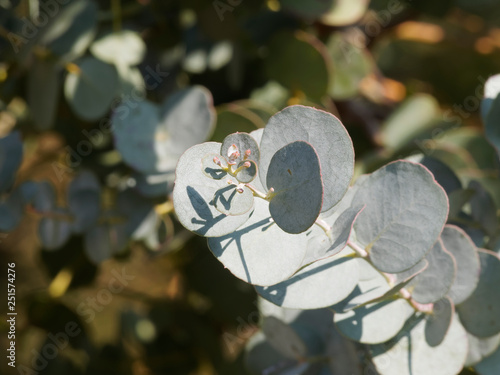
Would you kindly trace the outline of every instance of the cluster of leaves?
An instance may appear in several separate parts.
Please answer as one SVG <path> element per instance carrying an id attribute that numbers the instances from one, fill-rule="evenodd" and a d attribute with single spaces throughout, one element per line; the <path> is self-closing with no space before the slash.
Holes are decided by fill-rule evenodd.
<path id="1" fill-rule="evenodd" d="M 252 372 L 259 375 L 275 365 L 273 374 L 322 373 L 317 356 L 337 367 L 338 352 L 330 358 L 327 347 L 340 338 L 336 335 L 322 341 L 317 332 L 303 332 L 307 327 L 297 327 L 287 317 L 289 309 L 309 310 L 326 309 L 334 312 L 332 320 L 337 330 L 345 337 L 367 346 L 374 366 L 380 374 L 458 374 L 464 366 L 477 366 L 481 374 L 493 374 L 497 358 L 481 361 L 496 349 L 500 341 L 500 296 L 499 292 L 500 258 L 495 252 L 478 248 L 469 235 L 476 220 L 483 225 L 475 232 L 481 247 L 485 238 L 495 241 L 499 234 L 496 212 L 484 215 L 492 199 L 478 182 L 471 182 L 468 189 L 463 189 L 460 181 L 451 169 L 437 159 L 415 155 L 408 160 L 393 161 L 370 174 L 360 176 L 352 187 L 354 155 L 350 138 L 340 121 L 331 114 L 309 107 L 296 105 L 288 107 L 271 117 L 265 128 L 251 133 L 235 133 L 226 137 L 222 143 L 210 142 L 192 147 L 182 155 L 177 166 L 173 196 L 175 209 L 181 224 L 195 233 L 207 237 L 210 250 L 235 276 L 253 285 L 261 298 L 281 308 L 281 318 L 263 318 L 262 336 L 257 336 L 249 343 L 248 352 Z M 495 105 L 485 109 L 487 124 L 495 112 Z M 274 347 L 273 357 L 261 355 L 268 345 Z M 462 210 L 469 201 L 471 213 Z M 483 105 L 488 107 L 489 99 L 487 94 Z"/>

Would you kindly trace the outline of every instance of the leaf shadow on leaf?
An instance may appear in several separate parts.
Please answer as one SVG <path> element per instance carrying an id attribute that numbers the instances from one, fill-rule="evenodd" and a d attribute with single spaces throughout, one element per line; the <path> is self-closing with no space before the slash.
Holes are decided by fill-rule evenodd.
<path id="1" fill-rule="evenodd" d="M 187 186 L 186 189 L 189 199 L 193 207 L 201 220 L 194 217 L 190 220 L 194 224 L 199 224 L 204 226 L 196 231 L 202 235 L 206 233 L 211 227 L 219 222 L 227 216 L 223 214 L 214 217 L 208 203 L 205 200 L 192 186 Z"/>
<path id="2" fill-rule="evenodd" d="M 243 235 L 248 233 L 259 228 L 263 231 L 267 230 L 273 223 L 270 216 L 257 222 L 252 225 L 248 226 L 243 229 L 239 229 L 227 235 L 219 237 L 220 242 L 229 239 L 228 243 L 218 249 L 216 248 L 212 248 L 212 252 L 217 258 L 221 257 L 224 252 L 229 246 L 235 240 L 238 250 L 245 272 L 248 283 L 252 282 L 250 274 L 245 259 L 241 242 L 241 238 Z"/>
<path id="3" fill-rule="evenodd" d="M 351 259 L 350 258 L 344 257 L 339 259 L 334 259 L 334 260 L 319 267 L 315 268 L 303 273 L 297 274 L 297 273 L 289 279 L 272 286 L 261 288 L 260 287 L 258 293 L 267 299 L 266 296 L 272 296 L 272 300 L 274 304 L 281 306 L 284 302 L 287 290 L 287 287 L 306 278 L 315 274 L 323 271 L 330 268 L 341 264 Z"/>
<path id="4" fill-rule="evenodd" d="M 403 337 L 406 337 L 408 341 L 407 347 L 408 359 L 408 374 L 414 375 L 412 363 L 412 351 L 413 345 L 412 341 L 411 332 L 425 317 L 423 315 L 417 316 L 415 312 L 410 318 L 408 318 L 401 332 L 393 339 L 381 344 L 377 344 L 382 346 L 386 352 L 390 350 L 397 345 L 401 345 L 400 343 Z"/>
<path id="5" fill-rule="evenodd" d="M 359 307 L 350 311 L 354 311 L 354 315 L 336 324 L 340 324 L 346 321 L 350 322 L 350 326 L 353 327 L 350 331 L 349 338 L 353 339 L 357 341 L 361 340 L 363 333 L 363 328 L 362 319 L 367 316 L 381 308 L 395 301 L 394 298 L 390 300 L 385 300 L 374 304 L 370 306 L 366 305 Z M 358 330 L 354 332 L 354 327 L 358 329 Z"/>
<path id="6" fill-rule="evenodd" d="M 217 180 L 221 179 L 227 175 L 227 172 L 219 168 L 212 168 L 206 167 L 203 171 L 204 173 L 208 175 L 212 178 Z"/>
<path id="7" fill-rule="evenodd" d="M 217 202 L 220 202 L 228 212 L 231 208 L 231 203 L 234 198 L 235 198 L 236 194 L 236 190 L 234 185 L 227 185 L 229 186 L 217 190 L 214 196 L 213 202 L 215 206 L 217 206 Z M 224 195 L 224 193 L 232 189 L 233 189 L 233 190 L 231 194 L 227 199 Z"/>

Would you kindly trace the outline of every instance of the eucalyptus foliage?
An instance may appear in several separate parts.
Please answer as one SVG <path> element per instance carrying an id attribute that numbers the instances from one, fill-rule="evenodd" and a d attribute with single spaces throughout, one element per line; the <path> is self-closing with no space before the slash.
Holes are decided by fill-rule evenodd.
<path id="1" fill-rule="evenodd" d="M 328 354 L 327 343 L 339 335 L 366 346 L 374 365 L 379 374 L 437 375 L 458 374 L 471 356 L 480 364 L 483 353 L 476 342 L 490 338 L 500 333 L 499 287 L 500 259 L 494 252 L 479 249 L 464 229 L 454 224 L 450 212 L 452 206 L 454 217 L 468 215 L 462 208 L 470 200 L 472 219 L 482 222 L 487 234 L 497 230 L 496 215 L 481 216 L 491 205 L 491 199 L 478 182 L 470 182 L 469 189 L 476 192 L 457 200 L 457 192 L 462 190 L 461 183 L 452 170 L 436 159 L 419 157 L 394 161 L 369 174 L 360 176 L 353 183 L 354 157 L 351 139 L 340 121 L 332 114 L 310 107 L 293 104 L 272 116 L 263 130 L 228 135 L 221 143 L 209 142 L 193 146 L 182 155 L 177 165 L 173 199 L 179 221 L 188 229 L 208 239 L 208 246 L 219 261 L 237 277 L 254 286 L 262 301 L 262 331 L 249 342 L 247 349 L 248 368 L 256 375 L 272 368 L 274 374 L 297 374 L 328 373 L 328 362 L 341 355 L 341 350 Z M 319 331 L 298 323 L 287 315 L 293 311 L 330 313 L 330 323 Z M 333 327 L 338 331 L 327 338 L 320 336 Z M 487 354 L 493 353 L 498 344 L 495 340 Z"/>

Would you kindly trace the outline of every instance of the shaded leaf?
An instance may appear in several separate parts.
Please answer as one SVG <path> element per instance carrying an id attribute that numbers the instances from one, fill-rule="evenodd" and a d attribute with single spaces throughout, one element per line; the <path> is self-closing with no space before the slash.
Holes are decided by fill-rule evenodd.
<path id="1" fill-rule="evenodd" d="M 398 161 L 389 164 L 374 172 L 361 182 L 353 200 L 353 204 L 366 204 L 365 208 L 361 213 L 355 223 L 354 227 L 357 237 L 357 241 L 370 255 L 370 259 L 377 268 L 382 271 L 392 273 L 402 272 L 418 263 L 435 243 L 446 221 L 448 212 L 448 203 L 446 195 L 442 187 L 437 184 L 432 175 L 426 168 L 418 164 L 404 161 Z"/>
<path id="2" fill-rule="evenodd" d="M 110 108 L 119 86 L 119 81 L 117 72 L 114 66 L 105 63 L 92 57 L 85 57 L 78 62 L 78 69 L 70 72 L 67 76 L 64 87 L 64 91 L 66 99 L 75 113 L 84 120 L 89 121 L 93 121 L 98 119 L 106 114 Z"/>
<path id="3" fill-rule="evenodd" d="M 500 369 L 500 348 L 496 348 L 498 349 L 492 354 L 484 359 L 479 363 L 475 365 L 476 371 L 481 375 L 495 375 L 499 373 Z"/>
<path id="4" fill-rule="evenodd" d="M 445 249 L 441 240 L 438 240 L 422 262 L 425 260 L 428 262 L 428 267 L 414 278 L 406 287 L 415 301 L 424 304 L 436 302 L 448 294 L 454 282 L 457 270 L 456 262 L 452 255 Z M 414 273 L 413 268 L 398 275 L 399 278 L 408 276 Z M 420 267 L 418 265 L 414 267 Z"/>
<path id="5" fill-rule="evenodd" d="M 475 192 L 470 201 L 472 217 L 481 224 L 482 228 L 491 236 L 494 236 L 498 229 L 498 221 L 496 213 L 496 206 L 491 196 L 486 189 L 484 189 L 480 183 L 475 181 L 470 181 L 468 188 L 473 190 Z"/>
<path id="6" fill-rule="evenodd" d="M 318 155 L 310 144 L 300 141 L 296 141 L 278 150 L 272 158 L 267 173 L 267 186 L 274 189 L 274 194 L 270 202 L 269 208 L 271 215 L 278 226 L 288 233 L 301 233 L 311 227 L 319 216 L 323 201 L 323 184 Z"/>
<path id="7" fill-rule="evenodd" d="M 432 347 L 435 347 L 441 344 L 445 337 L 455 314 L 454 304 L 449 297 L 446 297 L 434 303 L 432 312 L 426 317 L 425 328 L 425 338 L 428 345 Z"/>
<path id="8" fill-rule="evenodd" d="M 500 332 L 500 257 L 496 254 L 490 251 L 479 249 L 479 255 L 481 267 L 481 272 L 478 284 L 476 288 L 469 298 L 456 307 L 462 323 L 469 333 L 480 338 L 492 336 Z"/>
<path id="9" fill-rule="evenodd" d="M 88 46 L 94 38 L 97 30 L 98 8 L 97 3 L 92 0 L 82 2 L 74 1 L 62 8 L 53 21 L 47 28 L 42 31 L 40 40 L 40 44 L 44 45 L 54 54 L 59 57 L 61 63 L 66 63 L 75 59 L 83 55 Z"/>
<path id="10" fill-rule="evenodd" d="M 476 287 L 479 280 L 480 270 L 480 262 L 476 247 L 468 235 L 464 231 L 457 227 L 452 225 L 446 225 L 441 234 L 441 239 L 446 250 L 452 254 L 456 262 L 457 270 L 455 280 L 448 294 L 451 298 L 454 304 L 460 304 L 472 294 Z"/>
<path id="11" fill-rule="evenodd" d="M 263 319 L 262 330 L 267 339 L 273 347 L 286 357 L 292 359 L 297 359 L 304 358 L 307 352 L 306 345 L 297 334 L 289 325 L 274 317 L 268 316 Z"/>

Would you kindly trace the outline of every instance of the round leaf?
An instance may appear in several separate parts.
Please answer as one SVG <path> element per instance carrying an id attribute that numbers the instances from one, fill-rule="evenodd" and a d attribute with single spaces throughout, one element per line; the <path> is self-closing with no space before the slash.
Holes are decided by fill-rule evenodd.
<path id="1" fill-rule="evenodd" d="M 217 190 L 213 198 L 213 206 L 220 212 L 227 215 L 235 215 L 233 216 L 241 215 L 251 210 L 254 204 L 254 197 L 252 192 L 247 186 L 240 187 L 231 184 Z"/>
<path id="2" fill-rule="evenodd" d="M 413 266 L 420 261 L 435 243 L 446 221 L 448 212 L 448 203 L 446 195 L 442 187 L 437 184 L 432 175 L 426 168 L 418 164 L 404 161 L 398 161 L 389 164 L 376 171 L 363 180 L 358 189 L 353 200 L 353 204 L 367 204 L 357 219 L 354 226 L 358 243 L 369 252 L 371 261 L 380 271 L 394 273 L 401 272 Z"/>
<path id="3" fill-rule="evenodd" d="M 202 171 L 207 177 L 218 180 L 227 176 L 227 172 L 224 169 L 228 168 L 228 164 L 226 159 L 220 155 L 216 153 L 210 153 L 203 157 L 202 162 Z M 222 165 L 220 166 L 213 161 L 218 159 Z"/>
<path id="4" fill-rule="evenodd" d="M 143 60 L 146 50 L 146 45 L 138 33 L 128 30 L 122 30 L 122 31 L 110 33 L 94 41 L 90 47 L 90 50 L 94 56 L 103 61 L 113 64 L 137 65 Z"/>
<path id="5" fill-rule="evenodd" d="M 236 175 L 237 180 L 240 182 L 244 183 L 248 183 L 253 181 L 257 175 L 258 169 L 256 163 L 252 160 L 250 161 L 244 161 L 240 162 L 237 166 L 237 168 L 242 168 Z M 245 163 L 250 163 L 250 166 L 248 167 L 245 166 Z"/>
<path id="6" fill-rule="evenodd" d="M 441 344 L 447 333 L 455 312 L 453 303 L 449 297 L 446 297 L 434 303 L 432 313 L 426 317 L 425 330 L 425 338 L 428 345 L 432 347 L 435 347 Z"/>
<path id="7" fill-rule="evenodd" d="M 272 316 L 269 316 L 264 318 L 262 325 L 262 331 L 272 346 L 287 358 L 296 359 L 304 358 L 307 352 L 306 345 L 297 334 L 290 326 L 278 319 Z"/>
<path id="8" fill-rule="evenodd" d="M 180 158 L 176 170 L 176 178 L 173 193 L 173 199 L 175 211 L 180 222 L 188 229 L 200 235 L 208 237 L 219 237 L 231 233 L 247 221 L 252 211 L 236 216 L 228 216 L 221 213 L 213 206 L 213 198 L 216 191 L 228 185 L 226 177 L 220 180 L 214 180 L 204 175 L 201 168 L 201 164 L 202 160 L 207 154 L 216 153 L 220 150 L 220 143 L 210 142 L 190 147 Z"/>
<path id="9" fill-rule="evenodd" d="M 484 358 L 488 357 L 494 353 L 500 346 L 500 334 L 486 338 L 478 338 L 468 333 L 469 350 L 465 366 L 467 367 L 476 365 L 481 362 Z"/>
<path id="10" fill-rule="evenodd" d="M 476 247 L 468 235 L 464 231 L 457 227 L 452 225 L 446 225 L 441 234 L 441 239 L 446 250 L 452 254 L 456 262 L 457 270 L 455 280 L 448 294 L 451 298 L 454 304 L 460 304 L 472 294 L 476 287 L 479 279 L 480 271 L 480 266 L 479 257 Z"/>
<path id="11" fill-rule="evenodd" d="M 448 195 L 454 191 L 462 188 L 462 185 L 459 179 L 454 172 L 448 165 L 437 159 L 427 156 L 421 154 L 414 157 L 406 159 L 408 160 L 420 163 L 426 167 L 434 176 L 436 180 L 444 189 Z"/>
<path id="12" fill-rule="evenodd" d="M 454 282 L 457 268 L 454 258 L 443 246 L 442 241 L 438 240 L 425 258 L 429 265 L 409 283 L 406 288 L 411 294 L 412 298 L 416 301 L 423 304 L 432 303 L 437 301 L 446 296 Z M 406 278 L 406 272 L 402 272 L 400 278 L 403 274 Z M 413 269 L 410 270 L 413 274 Z"/>
<path id="13" fill-rule="evenodd" d="M 323 203 L 323 184 L 318 156 L 312 146 L 305 142 L 297 141 L 291 143 L 277 151 L 271 160 L 267 173 L 267 186 L 274 189 L 274 195 L 271 200 L 269 208 L 273 219 L 280 228 L 289 233 L 299 233 L 303 232 L 312 226 L 318 217 Z"/>
<path id="14" fill-rule="evenodd" d="M 297 361 L 288 359 L 271 345 L 263 333 L 259 331 L 250 338 L 245 347 L 245 365 L 250 374 L 255 375 L 261 375 L 270 369 L 275 369 L 278 365 L 280 369 L 285 370 L 294 369 L 297 365 Z"/>
<path id="15" fill-rule="evenodd" d="M 456 307 L 463 325 L 472 335 L 482 338 L 492 336 L 500 332 L 500 257 L 496 254 L 490 251 L 479 249 L 479 253 L 481 268 L 481 272 L 478 283 L 476 288 L 469 298 Z"/>
<path id="16" fill-rule="evenodd" d="M 162 143 L 155 141 L 162 138 L 156 134 L 159 121 L 159 110 L 157 106 L 149 101 L 145 100 L 130 106 L 124 103 L 117 107 L 113 114 L 112 118 L 114 139 L 116 148 L 120 153 L 126 163 L 136 170 L 146 174 L 150 174 L 169 171 L 161 166 L 165 163 L 161 159 L 161 155 L 159 150 L 157 150 L 157 145 Z M 172 154 L 170 165 L 166 166 L 172 171 L 175 166 L 176 159 Z"/>
<path id="17" fill-rule="evenodd" d="M 464 329 L 456 318 L 453 319 L 447 334 L 441 344 L 433 347 L 428 344 L 425 337 L 426 320 L 421 317 L 415 320 L 411 319 L 394 339 L 384 344 L 375 345 L 370 347 L 374 364 L 378 372 L 387 375 L 456 375 L 461 371 L 467 354 L 467 337 Z"/>
<path id="18" fill-rule="evenodd" d="M 41 32 L 40 44 L 46 46 L 54 55 L 59 57 L 59 62 L 63 64 L 67 62 L 72 61 L 84 54 L 87 48 L 94 38 L 97 30 L 98 12 L 99 8 L 96 2 L 92 0 L 82 2 L 74 1 L 65 6 L 56 16 L 53 22 Z M 49 8 L 51 4 L 47 4 Z"/>
<path id="19" fill-rule="evenodd" d="M 498 349 L 492 354 L 484 359 L 479 363 L 474 367 L 480 375 L 495 375 L 500 373 L 500 348 L 496 348 Z"/>
<path id="20" fill-rule="evenodd" d="M 211 95 L 207 90 L 201 87 L 193 87 L 178 92 L 170 96 L 161 108 L 148 101 L 142 101 L 138 103 L 123 102 L 115 111 L 112 118 L 115 146 L 124 158 L 125 162 L 138 171 L 147 174 L 155 174 L 169 172 L 173 172 L 179 157 L 188 148 L 206 140 L 212 132 L 214 118 Z M 217 155 L 220 150 L 216 150 Z"/>
<path id="21" fill-rule="evenodd" d="M 257 285 L 273 285 L 289 277 L 300 268 L 306 250 L 307 238 L 305 234 L 295 235 L 284 232 L 276 225 L 272 223 L 269 211 L 269 204 L 264 200 L 256 198 L 254 211 L 248 220 L 239 228 L 233 232 L 222 237 L 208 238 L 209 247 L 218 260 L 237 277 L 249 283 Z"/>
<path id="22" fill-rule="evenodd" d="M 117 72 L 114 66 L 110 65 L 91 57 L 84 57 L 78 64 L 78 69 L 70 72 L 66 78 L 64 89 L 65 96 L 68 102 L 75 113 L 84 120 L 89 121 L 93 121 L 97 120 L 108 112 L 115 97 L 119 84 L 119 80 Z"/>
<path id="23" fill-rule="evenodd" d="M 179 156 L 190 147 L 207 140 L 213 132 L 216 118 L 212 96 L 209 90 L 202 86 L 194 86 L 179 91 L 168 97 L 160 109 L 161 129 L 157 136 L 165 136 L 164 143 L 164 147 L 167 148 L 169 153 Z"/>
<path id="24" fill-rule="evenodd" d="M 322 211 L 327 211 L 340 201 L 346 192 L 352 179 L 354 167 L 354 152 L 351 140 L 346 130 L 340 121 L 330 113 L 308 107 L 296 105 L 286 108 L 271 118 L 264 130 L 260 144 L 261 152 L 261 161 L 259 165 L 259 172 L 262 183 L 266 187 L 266 178 L 271 160 L 277 151 L 288 144 L 295 141 L 304 141 L 311 144 L 319 157 L 324 187 L 324 194 Z"/>
<path id="25" fill-rule="evenodd" d="M 233 151 L 234 147 L 239 152 L 239 156 L 233 161 L 237 164 L 245 160 L 253 160 L 258 164 L 260 160 L 260 150 L 258 145 L 256 141 L 249 133 L 238 133 L 231 134 L 226 137 L 222 143 L 220 153 L 223 157 L 228 158 Z M 249 153 L 245 159 L 245 154 L 248 149 Z"/>

